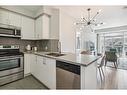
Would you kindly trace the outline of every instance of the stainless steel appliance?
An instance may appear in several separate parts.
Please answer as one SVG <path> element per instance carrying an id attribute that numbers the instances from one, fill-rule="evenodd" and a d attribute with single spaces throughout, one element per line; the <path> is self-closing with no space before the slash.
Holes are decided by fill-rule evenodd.
<path id="1" fill-rule="evenodd" d="M 21 28 L 13 26 L 2 24 L 0 24 L 0 36 L 13 37 L 21 37 Z"/>
<path id="2" fill-rule="evenodd" d="M 19 45 L 0 45 L 0 85 L 1 85 L 17 80 L 23 78 L 24 75 L 23 70 L 24 70 L 23 65 L 23 53 L 19 52 Z"/>
<path id="3" fill-rule="evenodd" d="M 72 64 L 59 61 L 56 61 L 56 89 L 80 89 L 80 66 L 74 65 Z"/>

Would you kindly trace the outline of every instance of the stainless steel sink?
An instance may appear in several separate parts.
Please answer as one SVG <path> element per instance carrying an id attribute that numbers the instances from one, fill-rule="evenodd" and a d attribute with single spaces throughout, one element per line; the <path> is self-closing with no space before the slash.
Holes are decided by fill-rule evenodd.
<path id="1" fill-rule="evenodd" d="M 66 54 L 56 53 L 49 53 L 45 55 L 55 56 L 54 57 L 64 56 Z"/>

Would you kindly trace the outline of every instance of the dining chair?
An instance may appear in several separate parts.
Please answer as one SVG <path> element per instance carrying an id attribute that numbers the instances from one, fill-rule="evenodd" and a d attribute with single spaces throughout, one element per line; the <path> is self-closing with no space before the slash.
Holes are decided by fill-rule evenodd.
<path id="1" fill-rule="evenodd" d="M 114 63 L 114 67 L 117 68 L 118 63 L 117 65 L 117 57 L 116 52 L 108 51 L 106 51 L 105 54 L 106 58 L 105 56 L 105 67 L 107 64 L 107 62 L 113 62 Z"/>
<path id="2" fill-rule="evenodd" d="M 101 59 L 101 61 L 99 65 L 96 67 L 98 68 L 101 79 L 102 81 L 102 77 L 105 77 L 103 69 L 105 58 L 105 57 L 104 55 Z"/>

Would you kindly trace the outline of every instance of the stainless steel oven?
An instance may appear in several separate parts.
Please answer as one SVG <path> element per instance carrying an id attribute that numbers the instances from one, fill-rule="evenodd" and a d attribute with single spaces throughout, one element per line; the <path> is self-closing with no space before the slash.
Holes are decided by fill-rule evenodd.
<path id="1" fill-rule="evenodd" d="M 9 72 L 13 73 L 17 73 L 18 72 L 23 71 L 23 57 L 21 56 L 12 56 L 8 57 L 2 58 L 0 60 L 0 77 L 8 75 Z"/>
<path id="2" fill-rule="evenodd" d="M 19 52 L 18 46 L 14 45 L 16 46 L 12 45 L 14 46 L 11 45 L 11 47 L 6 45 L 4 45 L 4 47 L 3 45 L 1 49 L 0 47 L 0 85 L 2 85 L 16 80 L 19 79 L 23 78 L 23 74 L 24 76 L 23 71 L 24 69 L 23 66 L 24 68 L 23 63 L 23 54 Z M 13 46 L 13 50 L 12 48 Z"/>

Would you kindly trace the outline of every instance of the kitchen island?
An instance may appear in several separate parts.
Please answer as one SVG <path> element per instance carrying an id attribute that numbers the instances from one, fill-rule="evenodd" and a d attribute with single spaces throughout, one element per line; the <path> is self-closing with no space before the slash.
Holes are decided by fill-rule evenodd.
<path id="1" fill-rule="evenodd" d="M 80 66 L 80 85 L 81 87 L 79 88 L 84 89 L 96 89 L 97 87 L 97 61 L 100 57 L 92 55 L 83 55 L 81 54 L 79 55 L 71 53 L 62 53 L 65 55 L 57 57 L 56 57 L 48 55 L 46 55 L 50 52 L 33 52 L 32 54 L 39 56 L 40 56 L 56 60 L 57 61 L 66 62 L 64 63 L 72 64 L 78 66 Z"/>
<path id="2" fill-rule="evenodd" d="M 47 57 L 55 59 L 60 61 L 69 62 L 72 64 L 83 66 L 88 66 L 92 63 L 96 61 L 100 58 L 100 56 L 90 55 L 78 54 L 65 52 L 67 53 L 64 52 L 61 54 L 65 54 L 64 55 L 57 57 L 51 56 L 46 54 L 49 54 L 51 52 L 34 52 L 35 55 L 38 55 Z"/>

